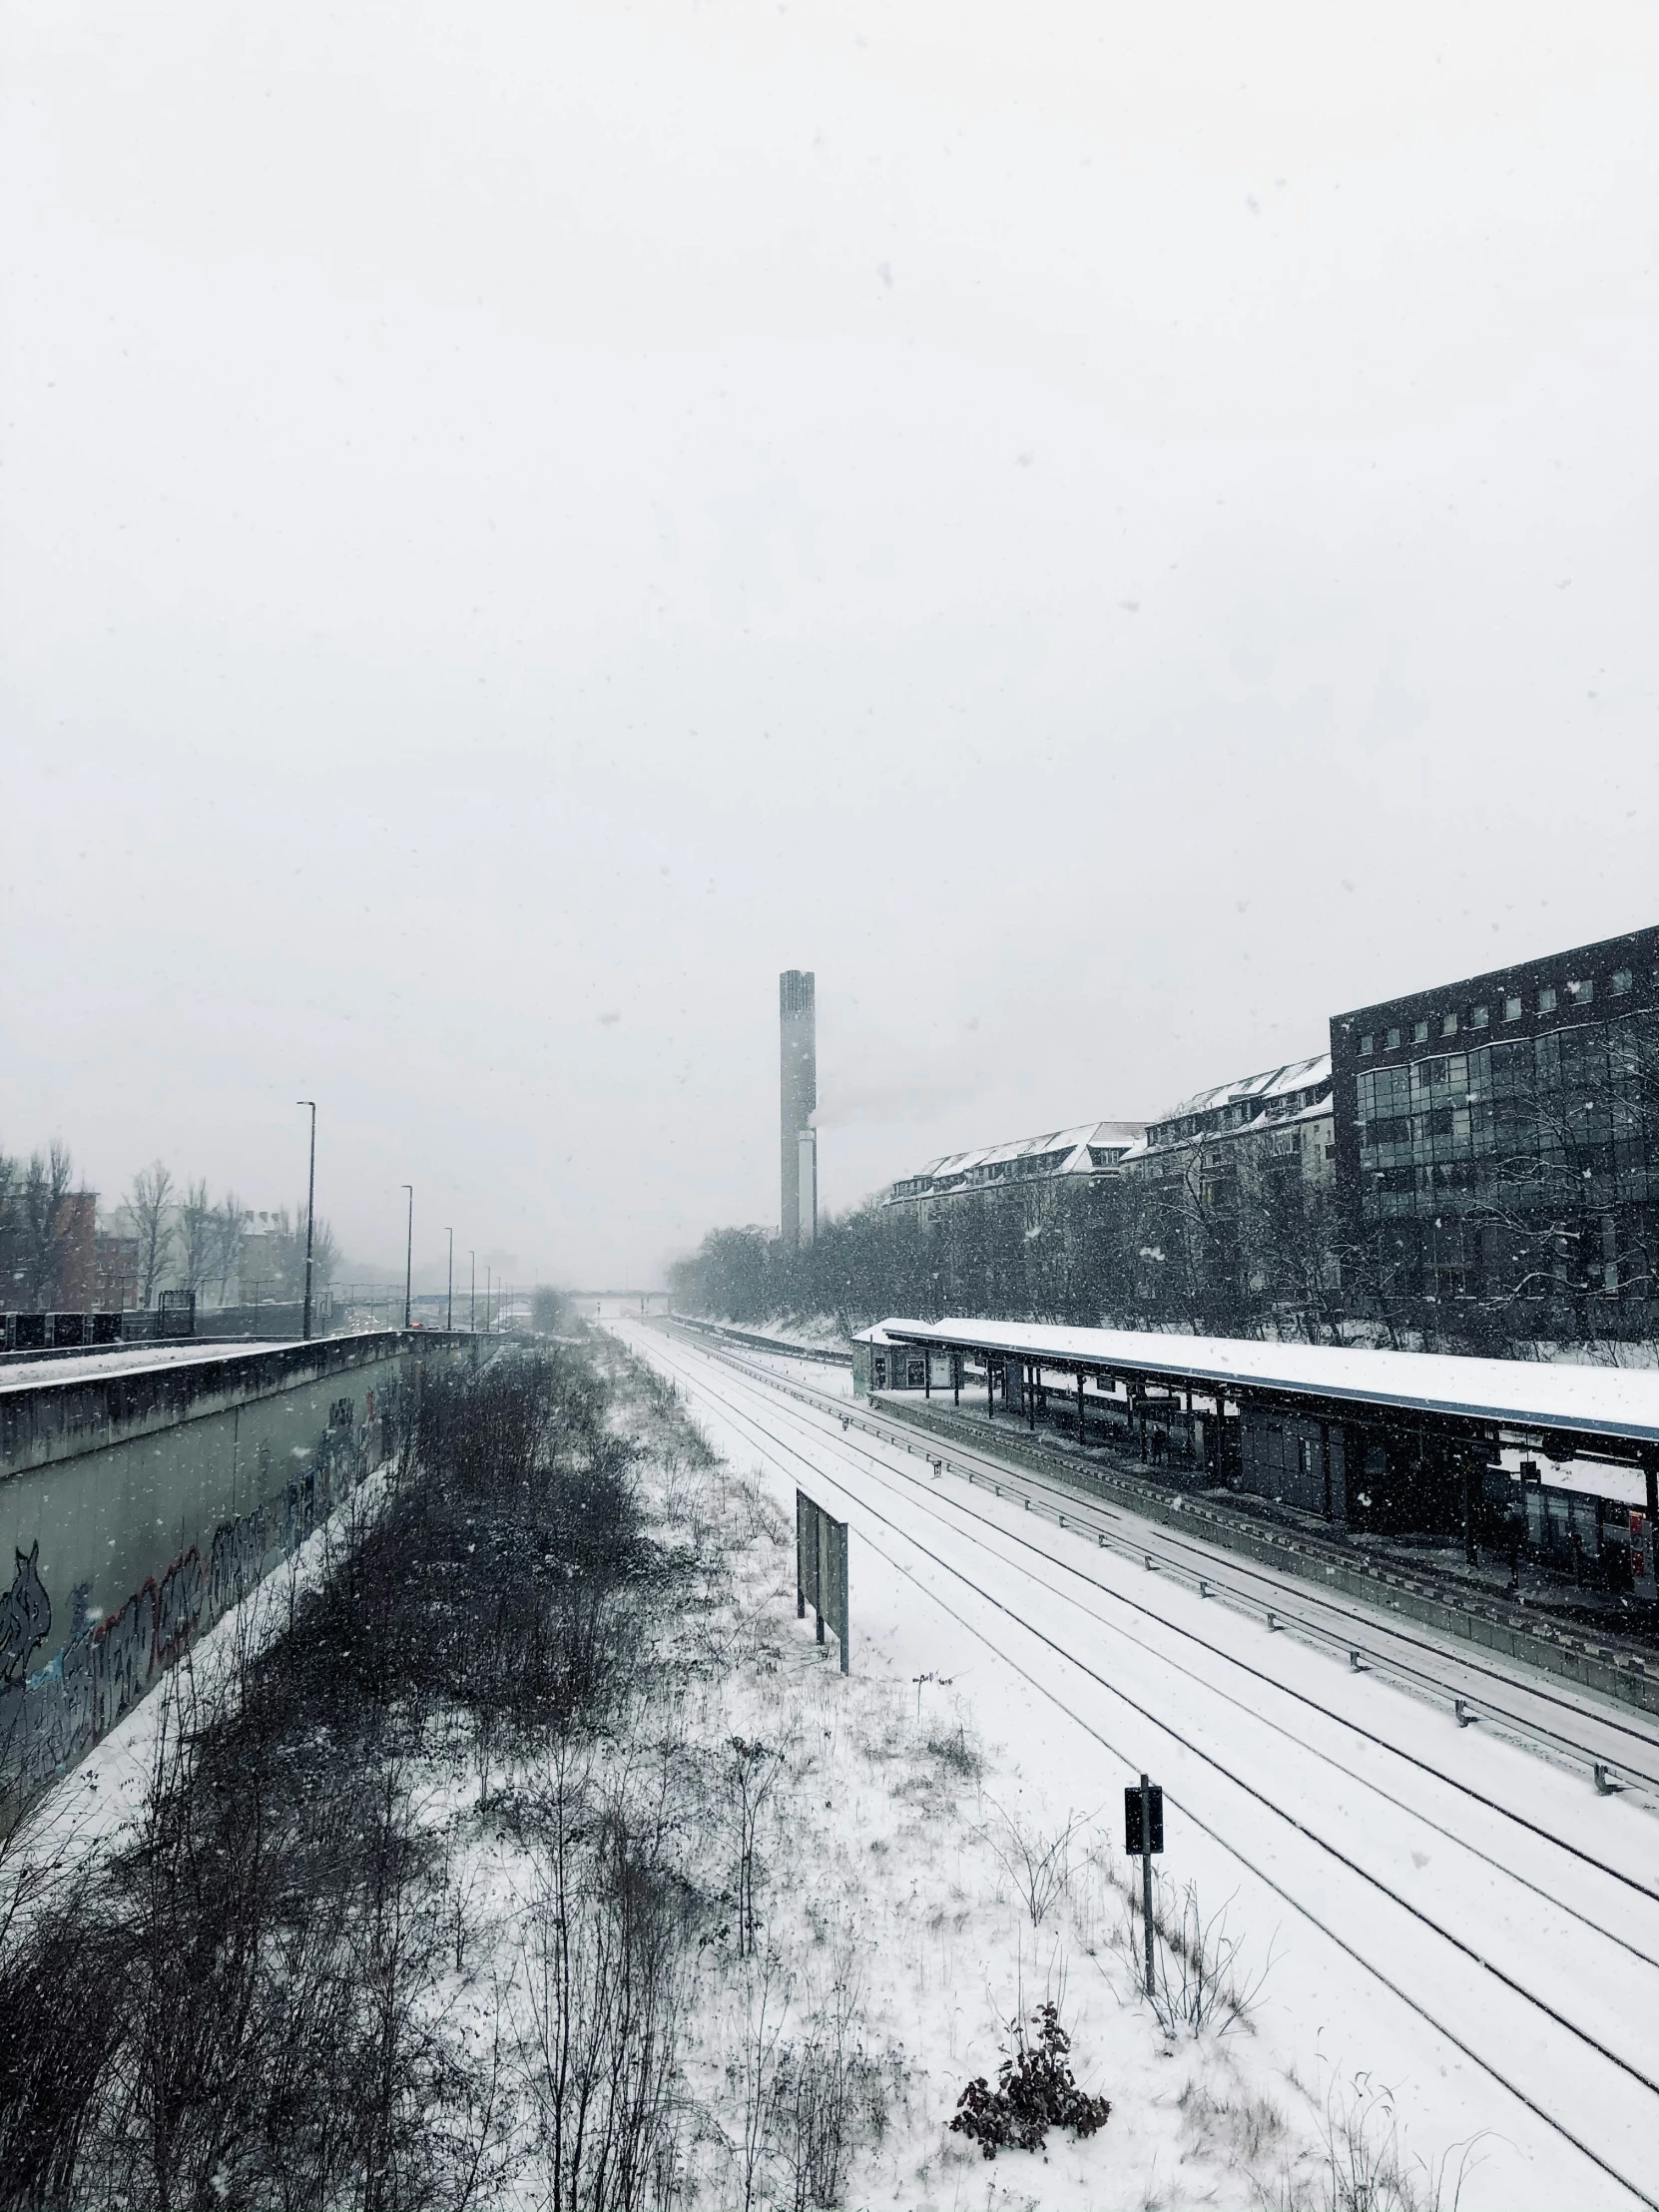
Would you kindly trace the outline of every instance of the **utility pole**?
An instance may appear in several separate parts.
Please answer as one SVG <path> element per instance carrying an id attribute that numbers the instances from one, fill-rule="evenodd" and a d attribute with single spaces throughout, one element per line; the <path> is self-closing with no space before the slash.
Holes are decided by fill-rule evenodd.
<path id="1" fill-rule="evenodd" d="M 411 1325 L 412 1245 L 412 1183 L 400 1186 L 408 1192 L 408 1207 L 406 1257 L 405 1298 L 403 1328 L 406 1333 Z"/>
<path id="2" fill-rule="evenodd" d="M 485 1334 L 490 1332 L 491 1271 L 491 1270 L 487 1264 L 486 1272 Z"/>
<path id="3" fill-rule="evenodd" d="M 448 1278 L 446 1300 L 446 1332 L 452 1332 L 453 1282 L 453 1227 L 446 1225 L 449 1243 L 448 1248 Z"/>
<path id="4" fill-rule="evenodd" d="M 309 1154 L 302 1320 L 302 1340 L 309 1341 L 311 1334 L 312 1312 L 314 1185 L 316 1105 L 313 1100 L 295 1102 L 310 1109 Z"/>
<path id="5" fill-rule="evenodd" d="M 475 1252 L 469 1252 L 470 1285 L 469 1296 L 469 1332 L 476 1334 L 476 1281 Z"/>

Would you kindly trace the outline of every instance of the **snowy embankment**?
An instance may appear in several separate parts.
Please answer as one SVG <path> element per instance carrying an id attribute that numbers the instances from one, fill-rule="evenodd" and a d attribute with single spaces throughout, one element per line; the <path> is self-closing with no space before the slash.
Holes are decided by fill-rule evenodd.
<path id="1" fill-rule="evenodd" d="M 1333 1790 L 1330 1743 L 1294 1739 L 1264 1680 L 1242 1701 L 1220 1657 L 1199 1685 L 1193 1653 L 1143 1619 L 1130 1639 L 1019 1544 L 1035 1515 L 947 1535 L 911 1465 L 883 1487 L 867 1437 L 843 1452 L 840 1425 L 629 1323 L 599 1343 L 609 1384 L 565 1351 L 428 1393 L 419 1453 L 201 1647 L 173 1705 L 152 1697 L 90 1759 L 26 1843 L 58 1872 L 0 1949 L 0 2144 L 10 2172 L 55 2141 L 71 2165 L 13 2193 L 20 2203 L 126 2202 L 164 2151 L 175 2201 L 390 2200 L 489 2204 L 996 2206 L 1411 2206 L 1449 2205 L 1461 2157 L 1465 2208 L 1635 2202 L 1306 1917 L 1307 1891 L 1330 1926 L 1356 1937 L 1354 1897 L 1264 1812 L 1248 1834 L 1205 1761 L 1282 1767 L 1285 1786 L 1349 1820 L 1352 1848 L 1421 1858 L 1425 1895 L 1466 1849 L 1426 1802 L 1382 1820 L 1370 1799 L 1385 1738 Z M 985 2160 L 949 2123 L 969 2079 L 990 2076 L 1045 2000 L 1058 2006 L 1079 2088 L 1112 2104 L 1099 2132 Z M 793 1531 L 797 1479 L 852 1523 L 852 1675 L 795 1614 Z M 1123 1780 L 1142 1762 L 1171 1787 L 1159 2004 L 1140 1992 L 1135 1871 L 1119 1853 Z M 1484 2028 L 1530 2064 L 1555 2055 L 1525 2010 L 1494 2010 Z M 1402 1988 L 1423 1966 L 1383 1913 L 1372 1930 Z M 1649 2017 L 1626 1962 L 1596 1959 L 1610 2004 Z M 1461 1898 L 1483 1940 L 1501 1938 L 1511 1896 L 1493 1881 L 1495 1902 Z M 1544 1899 L 1529 1906 L 1546 1971 L 1567 1971 Z M 1562 2076 L 1583 2125 L 1599 2124 L 1600 2078 Z M 1167 1730 L 1116 1750 L 1127 1696 Z M 1470 1745 L 1488 1773 L 1499 1820 L 1508 1746 Z M 28 1925 L 57 1913 L 48 1972 Z M 1079 1695 L 1076 1656 L 1100 1678 L 1094 1706 Z"/>
<path id="2" fill-rule="evenodd" d="M 1423 2155 L 1480 2137 L 1462 2187 L 1465 2207 L 1646 2202 L 1644 2145 L 1656 2114 L 1642 2024 L 1654 2016 L 1659 1918 L 1650 1882 L 1651 1816 L 1629 1804 L 1594 1799 L 1586 1778 L 1542 1766 L 1509 1744 L 1482 1742 L 1392 1691 L 1156 1580 L 1171 1631 L 1146 1617 L 1147 1577 L 1131 1598 L 1124 1565 L 1086 1554 L 1099 1585 L 1080 1606 L 1077 1584 L 1033 1558 L 1034 1545 L 1075 1554 L 1078 1539 L 971 1492 L 975 1527 L 944 1528 L 942 1495 L 923 1513 L 913 1458 L 876 1483 L 877 1448 L 843 1450 L 832 1419 L 814 1422 L 773 1392 L 646 1333 L 630 1333 L 639 1352 L 664 1362 L 721 1447 L 764 1471 L 782 1499 L 801 1481 L 852 1524 L 856 1664 L 900 1679 L 947 1674 L 984 1738 L 1018 1747 L 1014 1779 L 1039 1827 L 1101 1803 L 1112 1828 L 1126 1777 L 1146 1764 L 1173 1789 L 1168 1874 L 1196 1880 L 1205 1909 L 1231 1897 L 1231 1926 L 1257 1959 L 1275 1951 L 1244 2049 L 1262 2090 L 1296 2110 L 1295 2083 L 1387 2082 Z M 1079 2043 L 1092 2049 L 1093 2024 L 1078 2016 Z"/>

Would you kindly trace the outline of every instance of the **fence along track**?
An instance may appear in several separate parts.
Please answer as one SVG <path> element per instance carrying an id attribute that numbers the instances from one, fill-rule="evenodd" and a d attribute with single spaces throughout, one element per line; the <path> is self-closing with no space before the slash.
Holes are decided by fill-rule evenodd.
<path id="1" fill-rule="evenodd" d="M 926 1559 L 1247 1796 L 1590 2051 L 1652 2095 L 1659 2096 L 1659 2083 L 1456 1936 L 1167 1722 L 1151 1712 L 885 1514 L 757 1418 L 711 1392 L 724 1414 L 753 1430 L 764 1443 L 840 1486 L 853 1503 Z M 1166 1790 L 1166 1796 L 1194 1826 L 1335 1944 L 1543 2123 L 1643 2204 L 1659 2212 L 1659 2201 L 1617 2168 L 1460 2036 L 1182 1799 Z M 1130 1755 L 927 1585 L 884 1547 L 871 1543 L 880 1556 L 1133 1773 L 1139 1768 Z M 665 1364 L 695 1383 L 702 1379 L 679 1362 L 660 1354 Z M 821 1441 L 830 1451 L 851 1455 L 843 1440 L 829 1433 Z M 717 1353 L 704 1357 L 737 1366 Z"/>

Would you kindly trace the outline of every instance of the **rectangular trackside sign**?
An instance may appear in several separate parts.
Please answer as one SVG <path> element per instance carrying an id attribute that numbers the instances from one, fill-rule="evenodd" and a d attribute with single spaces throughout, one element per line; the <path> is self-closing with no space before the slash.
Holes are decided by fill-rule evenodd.
<path id="1" fill-rule="evenodd" d="M 837 1632 L 841 1673 L 849 1672 L 847 1523 L 835 1520 L 803 1491 L 797 1490 L 798 1617 L 804 1617 L 809 1601 L 814 1606 L 819 1643 L 824 1643 L 826 1622 Z"/>
<path id="2" fill-rule="evenodd" d="M 1128 1857 L 1161 1856 L 1164 1850 L 1164 1821 L 1163 1792 L 1161 1786 L 1151 1785 L 1143 1792 L 1141 1784 L 1131 1784 L 1125 1788 L 1125 1849 Z M 1145 1839 L 1146 1824 L 1143 1820 L 1144 1805 L 1150 1805 L 1150 1844 Z"/>

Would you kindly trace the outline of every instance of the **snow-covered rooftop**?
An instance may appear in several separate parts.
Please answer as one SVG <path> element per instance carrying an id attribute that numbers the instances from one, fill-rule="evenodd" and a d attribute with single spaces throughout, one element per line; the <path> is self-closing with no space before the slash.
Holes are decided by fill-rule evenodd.
<path id="1" fill-rule="evenodd" d="M 1327 1052 L 1213 1087 L 1192 1096 L 1157 1117 L 1155 1127 L 1192 1116 L 1205 1114 L 1238 1102 L 1252 1102 L 1265 1107 L 1270 1102 L 1296 1092 L 1329 1084 L 1332 1078 L 1331 1054 Z"/>
<path id="2" fill-rule="evenodd" d="M 943 1156 L 929 1162 L 914 1175 L 893 1186 L 892 1196 L 912 1197 L 1000 1180 L 1023 1172 L 1060 1175 L 1093 1173 L 1112 1163 L 1095 1160 L 1097 1150 L 1119 1156 L 1144 1138 L 1145 1125 L 1137 1121 L 1105 1120 L 1057 1130 L 1004 1143 Z"/>
<path id="3" fill-rule="evenodd" d="M 1061 1367 L 1128 1373 L 1412 1412 L 1433 1412 L 1507 1427 L 1567 1429 L 1584 1434 L 1659 1444 L 1659 1369 L 1618 1369 L 1571 1364 L 1534 1363 L 1345 1347 L 1324 1347 L 952 1318 L 929 1324 L 889 1318 L 880 1325 L 890 1341 L 1001 1353 Z"/>

